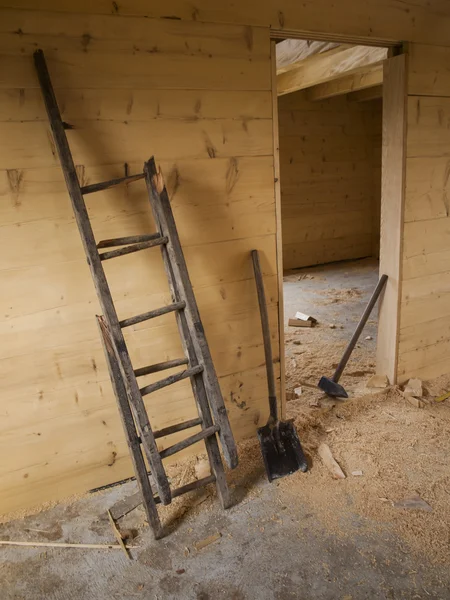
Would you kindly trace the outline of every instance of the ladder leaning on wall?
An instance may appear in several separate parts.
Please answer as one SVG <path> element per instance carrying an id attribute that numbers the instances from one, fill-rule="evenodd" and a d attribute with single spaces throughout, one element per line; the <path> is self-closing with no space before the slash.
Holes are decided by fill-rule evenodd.
<path id="1" fill-rule="evenodd" d="M 43 51 L 38 49 L 34 54 L 34 61 L 55 143 L 89 266 L 103 314 L 97 319 L 109 372 L 147 517 L 157 539 L 164 534 L 156 507 L 157 503 L 169 504 L 174 497 L 215 481 L 219 498 L 224 509 L 231 504 L 217 437 L 220 441 L 224 457 L 229 467 L 234 468 L 237 464 L 237 450 L 187 269 L 168 195 L 161 173 L 157 171 L 153 157 L 145 163 L 143 173 L 92 185 L 80 186 L 74 163 L 46 63 Z M 119 321 L 102 264 L 101 262 L 156 246 L 160 247 L 173 301 L 170 305 Z M 157 233 L 104 240 L 96 243 L 83 195 L 107 189 L 124 182 L 129 183 L 145 179 Z M 174 311 L 185 357 L 134 369 L 129 356 L 122 329 Z M 144 396 L 186 378 L 190 379 L 199 417 L 153 432 L 143 400 Z M 201 440 L 204 440 L 211 468 L 211 475 L 172 491 L 162 460 Z M 159 452 L 156 439 L 197 426 L 202 427 L 199 432 Z M 140 388 L 138 378 L 179 366 L 187 366 L 182 371 Z M 154 496 L 143 454 L 148 462 L 158 495 Z"/>

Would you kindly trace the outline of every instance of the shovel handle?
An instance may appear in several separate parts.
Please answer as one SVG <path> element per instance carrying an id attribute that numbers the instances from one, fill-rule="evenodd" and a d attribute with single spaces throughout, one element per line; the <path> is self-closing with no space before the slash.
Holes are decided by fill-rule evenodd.
<path id="1" fill-rule="evenodd" d="M 383 274 L 380 278 L 375 289 L 361 318 L 349 343 L 337 367 L 332 379 L 337 384 L 354 348 L 369 317 L 377 300 L 381 293 L 389 276 Z"/>
<path id="2" fill-rule="evenodd" d="M 255 278 L 259 305 L 261 322 L 263 337 L 268 388 L 270 416 L 273 421 L 278 421 L 278 415 L 275 381 L 273 362 L 268 315 L 265 293 L 261 268 L 259 258 L 259 254 L 258 250 L 252 250 L 251 254 L 252 258 Z"/>

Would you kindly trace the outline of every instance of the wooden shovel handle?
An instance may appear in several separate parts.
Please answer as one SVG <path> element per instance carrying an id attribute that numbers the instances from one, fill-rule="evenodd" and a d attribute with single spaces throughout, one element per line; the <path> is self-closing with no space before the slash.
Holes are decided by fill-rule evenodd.
<path id="1" fill-rule="evenodd" d="M 265 293 L 261 268 L 259 258 L 259 254 L 258 250 L 252 250 L 251 254 L 252 256 L 260 313 L 264 347 L 266 368 L 268 385 L 270 416 L 273 421 L 278 421 L 278 414 L 273 359 L 271 345 L 269 322 Z"/>

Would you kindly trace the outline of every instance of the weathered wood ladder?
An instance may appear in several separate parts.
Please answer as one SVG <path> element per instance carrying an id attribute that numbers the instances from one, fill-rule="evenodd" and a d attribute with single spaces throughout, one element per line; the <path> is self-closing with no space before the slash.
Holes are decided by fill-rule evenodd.
<path id="1" fill-rule="evenodd" d="M 161 173 L 157 171 L 153 157 L 145 163 L 143 173 L 87 186 L 81 187 L 78 178 L 43 52 L 39 50 L 34 53 L 34 60 L 50 124 L 87 259 L 103 314 L 97 318 L 110 375 L 147 517 L 156 538 L 162 537 L 163 532 L 156 507 L 157 503 L 169 504 L 173 497 L 215 481 L 219 498 L 224 509 L 231 504 L 217 437 L 221 440 L 223 454 L 229 468 L 237 466 L 237 450 L 188 273 L 168 195 Z M 102 264 L 106 260 L 156 246 L 160 247 L 173 301 L 170 305 L 119 321 Z M 151 207 L 158 232 L 154 234 L 133 236 L 104 240 L 96 243 L 83 196 L 124 183 L 130 183 L 144 178 L 147 188 Z M 175 313 L 185 357 L 137 369 L 133 368 L 123 334 L 122 329 L 171 312 Z M 143 396 L 189 377 L 199 417 L 156 431 L 152 430 L 143 400 Z M 211 468 L 212 475 L 171 491 L 162 460 L 201 440 L 204 440 Z M 157 448 L 156 439 L 197 426 L 201 426 L 201 431 L 161 451 Z M 185 370 L 140 388 L 137 379 L 143 376 L 186 364 Z M 159 496 L 154 497 L 142 449 L 148 462 Z M 116 248 L 111 250 L 99 253 L 99 249 Z"/>

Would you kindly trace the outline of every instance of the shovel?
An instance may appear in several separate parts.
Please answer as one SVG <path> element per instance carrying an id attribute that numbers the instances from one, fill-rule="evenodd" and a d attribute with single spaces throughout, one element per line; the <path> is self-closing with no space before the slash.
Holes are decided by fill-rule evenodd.
<path id="1" fill-rule="evenodd" d="M 338 383 L 344 369 L 367 321 L 377 300 L 381 293 L 389 276 L 383 274 L 380 278 L 378 283 L 361 318 L 349 343 L 338 365 L 334 374 L 331 379 L 327 377 L 322 376 L 317 386 L 328 395 L 334 397 L 348 398 L 348 395 L 344 387 Z"/>
<path id="2" fill-rule="evenodd" d="M 268 387 L 270 415 L 267 424 L 256 431 L 260 444 L 265 467 L 269 481 L 289 475 L 299 470 L 305 472 L 308 468 L 307 462 L 303 452 L 299 438 L 292 421 L 279 421 L 278 412 L 269 325 L 267 307 L 258 251 L 252 250 L 252 257 L 258 297 L 263 336 Z"/>

